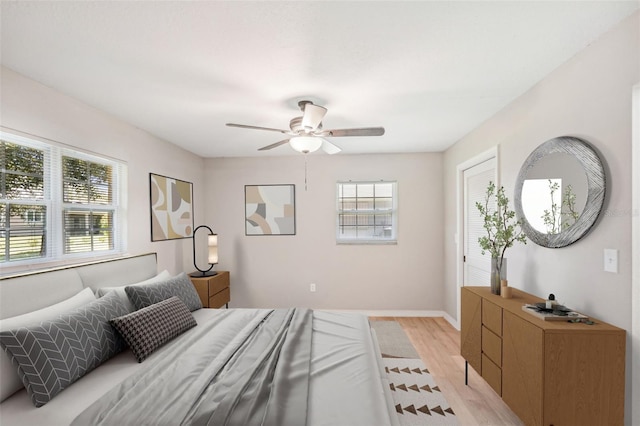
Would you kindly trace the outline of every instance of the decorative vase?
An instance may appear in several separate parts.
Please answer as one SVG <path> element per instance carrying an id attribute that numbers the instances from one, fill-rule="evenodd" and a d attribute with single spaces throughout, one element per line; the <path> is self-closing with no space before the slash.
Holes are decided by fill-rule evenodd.
<path id="1" fill-rule="evenodd" d="M 490 284 L 492 294 L 500 295 L 501 291 L 501 280 L 507 280 L 507 259 L 502 257 L 501 265 L 498 258 L 492 257 L 491 261 Z"/>
<path id="2" fill-rule="evenodd" d="M 512 288 L 508 286 L 508 280 L 502 278 L 501 282 L 501 286 L 500 295 L 504 298 L 508 299 L 512 297 Z"/>

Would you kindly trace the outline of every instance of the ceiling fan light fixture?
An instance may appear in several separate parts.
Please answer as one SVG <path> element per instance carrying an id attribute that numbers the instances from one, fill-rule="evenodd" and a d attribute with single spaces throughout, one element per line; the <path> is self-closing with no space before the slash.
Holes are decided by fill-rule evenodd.
<path id="1" fill-rule="evenodd" d="M 316 137 L 304 136 L 298 136 L 290 139 L 289 143 L 293 149 L 301 153 L 305 154 L 314 152 L 318 150 L 322 145 L 322 139 Z"/>
<path id="2" fill-rule="evenodd" d="M 320 125 L 322 120 L 327 112 L 326 108 L 316 105 L 310 102 L 306 102 L 302 108 L 303 110 L 302 127 L 306 130 L 313 131 Z"/>

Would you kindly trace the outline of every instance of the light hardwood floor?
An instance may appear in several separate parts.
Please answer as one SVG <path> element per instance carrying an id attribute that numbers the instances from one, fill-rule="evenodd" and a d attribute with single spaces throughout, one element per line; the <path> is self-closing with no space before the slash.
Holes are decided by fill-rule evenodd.
<path id="1" fill-rule="evenodd" d="M 460 354 L 460 333 L 443 318 L 391 317 L 371 317 L 376 320 L 395 320 L 401 325 L 442 391 L 444 395 L 456 414 L 460 425 L 464 426 L 485 425 L 497 426 L 508 425 L 522 425 L 522 423 L 503 401 L 470 366 L 468 387 L 464 383 L 464 360 Z"/>

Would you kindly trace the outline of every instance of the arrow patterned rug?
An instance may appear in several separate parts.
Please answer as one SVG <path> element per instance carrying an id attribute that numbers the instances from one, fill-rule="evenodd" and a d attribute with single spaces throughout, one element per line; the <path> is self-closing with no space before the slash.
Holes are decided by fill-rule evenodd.
<path id="1" fill-rule="evenodd" d="M 405 426 L 446 425 L 459 425 L 454 412 L 427 368 L 416 352 L 401 326 L 396 321 L 371 321 L 372 328 L 375 330 L 383 356 L 383 360 L 400 425 Z"/>

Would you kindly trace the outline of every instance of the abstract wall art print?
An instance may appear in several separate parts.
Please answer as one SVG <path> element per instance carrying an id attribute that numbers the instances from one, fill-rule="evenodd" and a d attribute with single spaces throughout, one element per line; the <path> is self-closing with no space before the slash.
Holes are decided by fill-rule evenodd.
<path id="1" fill-rule="evenodd" d="M 291 184 L 283 185 L 245 185 L 245 234 L 248 236 L 259 235 L 295 235 L 295 185 Z"/>
<path id="2" fill-rule="evenodd" d="M 193 208 L 192 183 L 156 174 L 150 173 L 150 199 L 151 221 L 151 241 L 158 241 L 193 237 Z"/>

